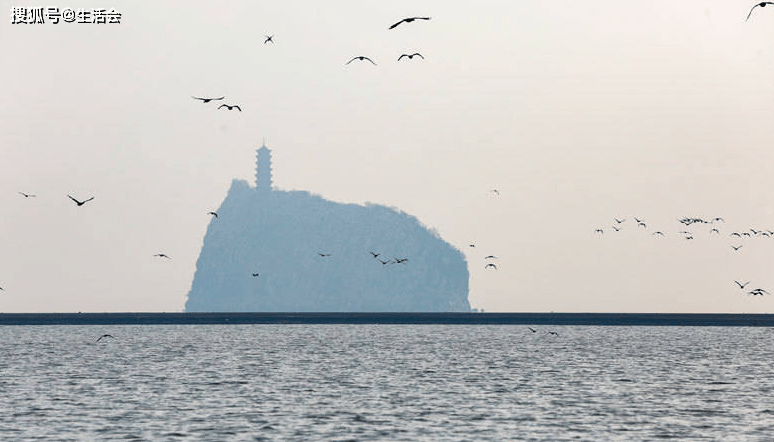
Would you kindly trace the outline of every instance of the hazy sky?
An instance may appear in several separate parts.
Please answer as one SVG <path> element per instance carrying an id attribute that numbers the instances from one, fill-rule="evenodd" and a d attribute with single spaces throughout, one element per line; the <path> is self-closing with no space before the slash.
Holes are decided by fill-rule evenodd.
<path id="1" fill-rule="evenodd" d="M 85 1 L 30 3 L 0 0 L 3 102 L 0 111 L 0 312 L 181 311 L 189 290 L 211 210 L 218 208 L 234 178 L 253 181 L 256 151 L 264 137 L 273 151 L 274 185 L 281 190 L 307 190 L 335 201 L 388 204 L 416 216 L 465 253 L 469 263 L 471 305 L 488 311 L 627 312 L 774 312 L 774 296 L 754 297 L 737 288 L 734 279 L 774 292 L 774 237 L 732 238 L 729 233 L 774 228 L 774 9 L 757 7 L 748 23 L 744 21 L 753 2 L 736 0 L 623 2 L 405 1 L 376 2 L 354 1 Z M 121 24 L 10 24 L 12 7 L 114 8 L 122 14 Z M 685 240 L 680 217 L 725 218 L 725 223 L 689 226 L 695 239 Z M 243 112 L 216 110 L 217 104 L 195 102 L 190 96 L 226 96 L 225 103 L 241 105 Z M 433 19 L 387 28 L 401 18 L 419 15 Z M 499 255 L 498 270 L 484 270 L 484 255 Z M 370 56 L 378 65 L 345 62 L 357 55 Z M 427 58 L 397 61 L 399 54 L 420 52 Z M 66 195 L 96 200 L 76 208 Z M 621 232 L 613 232 L 614 217 L 625 218 Z M 264 34 L 274 35 L 275 45 L 263 44 Z M 635 216 L 644 219 L 648 227 L 636 227 Z M 173 258 L 169 261 L 151 257 L 162 252 Z M 38 194 L 26 199 L 16 192 Z"/>

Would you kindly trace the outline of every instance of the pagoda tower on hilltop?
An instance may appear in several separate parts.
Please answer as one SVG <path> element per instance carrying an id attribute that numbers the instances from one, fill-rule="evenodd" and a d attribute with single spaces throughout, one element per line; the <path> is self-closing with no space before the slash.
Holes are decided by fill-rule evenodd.
<path id="1" fill-rule="evenodd" d="M 271 191 L 272 187 L 271 152 L 271 150 L 266 147 L 264 142 L 261 147 L 257 149 L 255 181 L 256 189 L 261 192 L 267 192 Z"/>

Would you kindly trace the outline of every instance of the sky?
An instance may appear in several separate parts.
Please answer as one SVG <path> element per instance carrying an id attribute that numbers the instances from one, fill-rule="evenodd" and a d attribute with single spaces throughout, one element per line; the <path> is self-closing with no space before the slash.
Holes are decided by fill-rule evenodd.
<path id="1" fill-rule="evenodd" d="M 384 204 L 410 213 L 464 253 L 469 263 L 470 304 L 488 312 L 774 312 L 774 295 L 752 296 L 745 293 L 755 287 L 774 293 L 774 236 L 731 237 L 731 233 L 774 228 L 774 8 L 758 8 L 744 21 L 754 2 L 735 0 L 622 2 L 404 1 L 257 2 L 253 1 L 74 1 L 42 4 L 0 0 L 0 48 L 4 89 L 0 119 L 0 312 L 182 311 L 210 217 L 223 200 L 233 179 L 254 180 L 255 151 L 264 141 L 272 151 L 275 189 L 306 190 L 337 202 Z M 12 24 L 12 7 L 113 8 L 122 15 L 119 24 L 58 23 Z M 201 103 L 190 97 L 226 97 L 221 103 L 238 104 L 243 111 L 217 110 L 217 102 Z M 683 217 L 725 220 L 686 227 L 677 221 Z M 387 29 L 391 24 L 412 15 L 432 18 Z M 489 254 L 497 256 L 498 270 L 484 269 Z M 396 61 L 401 54 L 419 52 L 426 58 Z M 78 208 L 67 196 L 94 200 Z M 377 63 L 345 62 L 360 54 Z M 274 44 L 264 44 L 264 35 L 274 35 Z M 165 252 L 171 261 L 152 257 Z"/>

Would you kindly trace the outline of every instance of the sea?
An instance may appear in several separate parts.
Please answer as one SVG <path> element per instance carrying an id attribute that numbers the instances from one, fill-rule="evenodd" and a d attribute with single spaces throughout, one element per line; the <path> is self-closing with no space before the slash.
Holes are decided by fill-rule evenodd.
<path id="1" fill-rule="evenodd" d="M 612 441 L 774 441 L 774 328 L 769 326 L 579 325 L 536 323 L 473 324 L 469 323 L 352 323 L 58 324 L 54 325 L 0 325 L 0 441 Z"/>

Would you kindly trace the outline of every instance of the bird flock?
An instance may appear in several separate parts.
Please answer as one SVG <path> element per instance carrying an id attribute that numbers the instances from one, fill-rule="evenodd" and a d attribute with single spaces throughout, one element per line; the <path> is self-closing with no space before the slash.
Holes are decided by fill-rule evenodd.
<path id="1" fill-rule="evenodd" d="M 730 241 L 730 248 L 736 253 L 744 246 L 739 241 L 753 238 L 762 239 L 774 237 L 774 230 L 750 228 L 746 230 L 734 230 L 729 233 L 722 227 L 725 223 L 724 217 L 715 217 L 711 219 L 706 219 L 694 217 L 683 217 L 676 220 L 684 226 L 673 235 L 688 241 L 694 240 L 695 236 L 705 232 L 708 237 L 716 237 L 720 238 L 727 237 Z M 626 228 L 627 218 L 619 219 L 615 216 L 610 226 L 613 234 L 617 234 Z M 634 229 L 647 231 L 648 225 L 645 220 L 633 216 L 633 222 L 627 223 L 635 225 Z M 762 287 L 746 291 L 746 294 L 753 296 L 762 296 L 770 293 Z M 659 238 L 669 236 L 661 230 L 650 231 L 651 236 Z M 605 228 L 600 227 L 593 230 L 600 237 L 605 235 Z M 749 281 L 743 284 L 738 281 L 734 280 L 740 290 L 744 290 Z"/>

